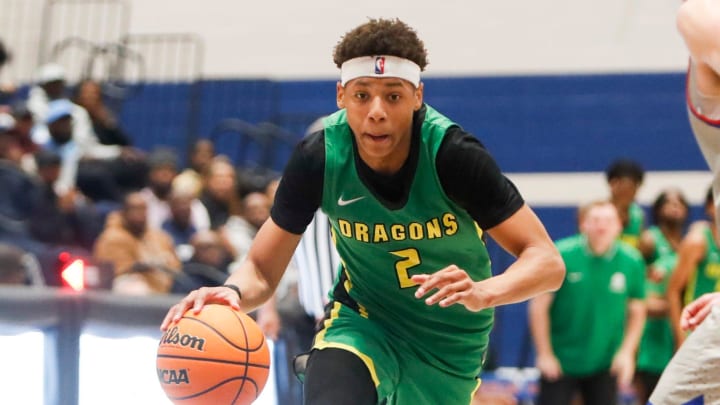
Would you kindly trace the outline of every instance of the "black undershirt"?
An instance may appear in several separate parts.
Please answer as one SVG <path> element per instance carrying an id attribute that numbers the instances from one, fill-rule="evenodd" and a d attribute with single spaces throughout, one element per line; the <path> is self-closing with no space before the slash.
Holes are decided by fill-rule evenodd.
<path id="1" fill-rule="evenodd" d="M 499 224 L 519 210 L 525 202 L 516 188 L 502 173 L 492 157 L 479 140 L 456 126 L 448 129 L 436 156 L 436 167 L 441 184 L 447 196 L 469 213 L 482 229 L 487 230 Z M 320 130 L 303 139 L 295 148 L 286 167 L 277 192 L 271 215 L 277 225 L 292 233 L 301 234 L 312 219 L 315 212 L 321 205 L 325 162 L 324 131 Z M 369 190 L 390 210 L 402 208 L 406 203 L 419 156 L 420 126 L 424 119 L 425 107 L 414 114 L 410 155 L 398 172 L 389 175 L 375 172 L 360 159 L 354 140 L 353 145 L 354 157 L 359 177 Z"/>

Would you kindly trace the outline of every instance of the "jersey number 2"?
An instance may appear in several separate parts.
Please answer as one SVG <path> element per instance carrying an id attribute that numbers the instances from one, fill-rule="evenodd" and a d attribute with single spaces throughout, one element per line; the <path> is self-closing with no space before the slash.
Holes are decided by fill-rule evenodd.
<path id="1" fill-rule="evenodd" d="M 419 252 L 414 248 L 405 249 L 396 251 L 391 251 L 390 253 L 401 258 L 395 264 L 395 268 L 399 284 L 401 289 L 413 287 L 418 284 L 410 279 L 409 269 L 418 265 L 421 263 Z"/>

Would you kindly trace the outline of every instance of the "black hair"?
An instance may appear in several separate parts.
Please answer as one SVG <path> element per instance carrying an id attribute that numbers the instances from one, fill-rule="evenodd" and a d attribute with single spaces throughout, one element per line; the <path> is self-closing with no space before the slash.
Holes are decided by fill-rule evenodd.
<path id="1" fill-rule="evenodd" d="M 608 182 L 611 180 L 621 178 L 629 178 L 639 184 L 643 182 L 645 172 L 641 165 L 636 161 L 629 159 L 617 159 L 610 164 L 606 170 L 605 175 Z"/>
<path id="2" fill-rule="evenodd" d="M 667 202 L 670 195 L 674 193 L 678 195 L 680 201 L 688 212 L 690 207 L 688 202 L 683 194 L 679 190 L 675 189 L 667 189 L 669 190 L 664 190 L 658 195 L 653 204 L 651 210 L 651 218 L 654 224 L 658 224 L 660 216 L 660 212 L 662 208 Z"/>
<path id="3" fill-rule="evenodd" d="M 423 70 L 428 63 L 427 56 L 427 50 L 415 31 L 405 23 L 398 19 L 371 19 L 366 23 L 361 25 L 346 33 L 335 47 L 333 59 L 338 69 L 346 61 L 358 57 L 380 55 L 388 55 L 395 56 L 410 60 L 415 63 Z"/>

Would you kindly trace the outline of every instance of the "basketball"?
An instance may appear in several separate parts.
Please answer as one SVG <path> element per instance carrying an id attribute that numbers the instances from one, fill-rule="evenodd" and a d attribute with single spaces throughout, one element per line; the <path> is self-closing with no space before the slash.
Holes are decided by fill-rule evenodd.
<path id="1" fill-rule="evenodd" d="M 161 338 L 158 349 L 156 365 L 158 378 L 165 393 L 175 405 L 225 405 L 242 405 L 251 404 L 260 394 L 268 378 L 270 363 L 270 353 L 264 336 L 258 325 L 247 315 L 224 305 L 205 305 L 200 313 L 196 314 L 189 309 L 180 321 L 171 325 Z"/>

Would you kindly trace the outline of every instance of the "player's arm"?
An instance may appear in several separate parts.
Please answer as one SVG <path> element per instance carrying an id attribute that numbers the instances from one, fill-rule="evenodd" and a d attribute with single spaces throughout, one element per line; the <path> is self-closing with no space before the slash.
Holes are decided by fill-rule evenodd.
<path id="1" fill-rule="evenodd" d="M 720 96 L 720 44 L 720 0 L 687 0 L 681 5 L 677 14 L 677 27 L 687 46 L 692 60 L 691 68 L 695 77 L 695 81 L 698 91 L 705 96 Z"/>
<path id="2" fill-rule="evenodd" d="M 667 295 L 671 325 L 676 343 L 676 348 L 680 346 L 684 340 L 685 334 L 680 325 L 680 319 L 683 307 L 683 300 L 682 296 L 691 275 L 696 269 L 698 264 L 704 255 L 707 247 L 702 229 L 707 225 L 701 223 L 697 223 L 692 226 L 690 230 L 683 240 L 678 250 L 678 261 L 676 267 L 671 276 L 668 284 Z"/>
<path id="3" fill-rule="evenodd" d="M 720 292 L 716 292 L 712 293 L 706 293 L 686 306 L 683 311 L 681 318 L 680 325 L 683 330 L 694 330 L 707 316 L 715 305 L 720 305 Z"/>
<path id="4" fill-rule="evenodd" d="M 653 253 L 655 249 L 655 243 L 654 238 L 651 232 L 645 229 L 641 234 L 638 243 L 638 249 L 643 257 L 646 261 L 651 260 Z"/>
<path id="5" fill-rule="evenodd" d="M 284 171 L 271 212 L 271 216 L 259 230 L 245 259 L 226 281 L 232 288 L 226 286 L 201 288 L 190 293 L 177 304 L 170 309 L 161 326 L 161 330 L 166 330 L 171 322 L 179 321 L 183 313 L 190 308 L 199 313 L 205 303 L 217 303 L 229 305 L 234 308 L 249 311 L 257 307 L 271 297 L 286 269 L 306 227 L 310 222 L 321 201 L 324 167 L 324 138 L 321 132 L 318 136 L 306 138 L 297 145 Z"/>
<path id="6" fill-rule="evenodd" d="M 640 299 L 630 299 L 628 305 L 628 314 L 625 333 L 621 344 L 613 359 L 611 367 L 611 372 L 617 376 L 618 383 L 623 386 L 629 386 L 632 381 L 635 369 L 635 360 L 638 346 L 643 333 L 646 317 L 646 308 L 644 300 Z"/>
<path id="7" fill-rule="evenodd" d="M 549 313 L 554 297 L 554 293 L 545 293 L 532 299 L 529 304 L 529 326 L 536 352 L 536 365 L 544 378 L 551 381 L 557 380 L 562 374 L 562 368 L 555 354 L 551 344 L 550 333 L 550 318 Z"/>
<path id="8" fill-rule="evenodd" d="M 473 282 L 464 270 L 452 265 L 431 275 L 416 275 L 411 278 L 420 285 L 416 294 L 419 299 L 432 290 L 437 289 L 436 293 L 425 300 L 430 305 L 437 303 L 445 307 L 459 302 L 471 310 L 475 310 L 522 301 L 544 292 L 555 290 L 560 286 L 564 277 L 564 263 L 541 222 L 530 208 L 524 202 L 516 188 L 501 172 L 494 160 L 478 140 L 459 130 L 447 134 L 438 152 L 436 162 L 439 178 L 447 195 L 468 212 L 481 228 L 485 230 L 502 247 L 518 259 L 502 274 L 485 280 Z"/>
<path id="9" fill-rule="evenodd" d="M 242 292 L 242 299 L 240 306 L 244 312 L 248 312 L 256 308 L 265 302 L 271 297 L 280 281 L 300 240 L 301 235 L 294 234 L 281 228 L 270 218 L 259 230 L 248 253 L 246 258 L 237 269 L 231 274 L 225 283 L 238 286 Z"/>
<path id="10" fill-rule="evenodd" d="M 516 261 L 501 274 L 481 282 L 481 297 L 487 297 L 489 306 L 496 306 L 523 301 L 542 293 L 557 290 L 563 282 L 565 271 L 565 267 L 561 257 L 541 222 L 530 208 L 526 205 L 509 218 L 493 228 L 488 230 L 488 234 L 502 247 L 507 251 L 517 257 Z"/>

